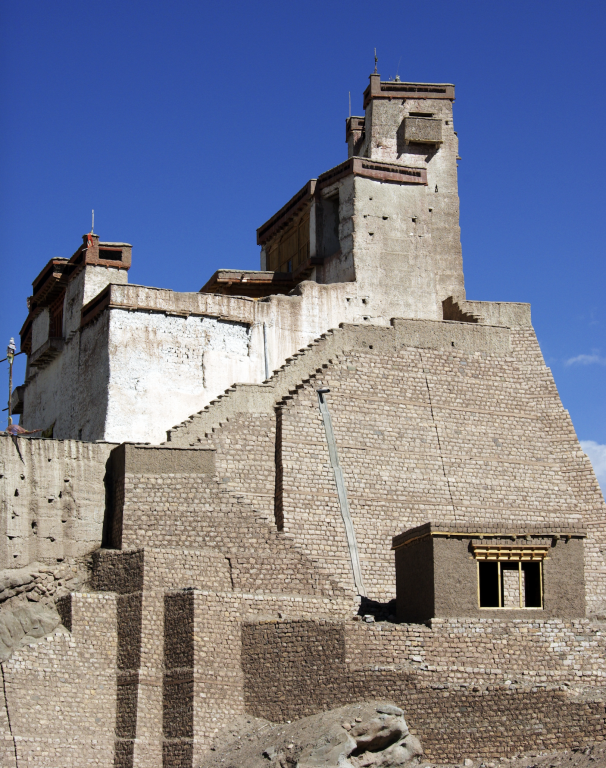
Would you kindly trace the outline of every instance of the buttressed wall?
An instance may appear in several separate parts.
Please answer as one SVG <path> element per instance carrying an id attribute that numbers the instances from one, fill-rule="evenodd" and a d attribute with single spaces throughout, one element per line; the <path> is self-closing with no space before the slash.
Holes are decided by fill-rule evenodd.
<path id="1" fill-rule="evenodd" d="M 219 271 L 196 295 L 111 283 L 81 309 L 78 334 L 107 333 L 103 432 L 131 440 L 118 446 L 79 441 L 4 439 L 4 561 L 85 561 L 89 582 L 58 598 L 55 630 L 30 632 L 23 607 L 44 589 L 0 591 L 0 638 L 8 650 L 2 663 L 5 697 L 0 706 L 1 758 L 8 766 L 111 765 L 127 768 L 190 768 L 201 763 L 219 732 L 243 713 L 282 721 L 364 699 L 390 699 L 404 708 L 432 763 L 511 755 L 521 750 L 569 748 L 605 733 L 606 505 L 533 333 L 528 304 L 465 301 L 460 256 L 451 85 L 385 83 L 373 75 L 365 97 L 366 116 L 346 123 L 350 159 L 308 184 L 257 232 L 264 262 L 262 272 Z M 49 335 L 54 316 L 36 282 L 30 358 L 50 360 L 31 380 L 40 391 L 70 342 Z M 165 423 L 154 415 L 155 403 L 171 418 L 187 407 L 193 415 L 171 428 L 163 445 L 135 445 L 141 434 L 159 439 Z M 88 273 L 52 263 L 49 293 Z M 92 243 L 86 246 L 87 269 L 104 269 Z M 57 417 L 56 428 L 69 432 L 77 424 Z M 29 384 L 22 402 L 27 423 Z M 52 578 L 63 587 L 63 570 Z"/>

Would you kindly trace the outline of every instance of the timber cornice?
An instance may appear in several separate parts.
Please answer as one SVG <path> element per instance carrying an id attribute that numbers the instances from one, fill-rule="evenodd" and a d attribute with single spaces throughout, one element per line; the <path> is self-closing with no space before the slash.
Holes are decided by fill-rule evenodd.
<path id="1" fill-rule="evenodd" d="M 372 179 L 383 182 L 388 182 L 400 184 L 414 184 L 427 185 L 427 173 L 426 168 L 410 167 L 395 163 L 373 160 L 363 157 L 352 157 L 344 162 L 320 175 L 317 179 L 312 179 L 275 214 L 257 230 L 257 244 L 264 245 L 283 229 L 288 226 L 293 219 L 310 206 L 313 198 L 325 188 L 342 179 L 352 175 Z"/>

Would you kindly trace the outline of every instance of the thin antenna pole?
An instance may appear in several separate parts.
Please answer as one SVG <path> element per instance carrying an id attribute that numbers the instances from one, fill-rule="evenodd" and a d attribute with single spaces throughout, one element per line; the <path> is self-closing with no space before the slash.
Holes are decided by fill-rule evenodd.
<path id="1" fill-rule="evenodd" d="M 91 234 L 95 233 L 94 232 L 94 208 L 92 211 L 92 219 L 91 230 Z"/>
<path id="2" fill-rule="evenodd" d="M 349 116 L 351 119 L 351 92 L 349 92 Z"/>
<path id="3" fill-rule="evenodd" d="M 377 74 L 377 67 L 378 59 L 376 51 L 376 47 L 374 50 L 374 61 L 375 63 L 374 74 Z"/>
<path id="4" fill-rule="evenodd" d="M 12 393 L 13 371 L 13 362 L 16 350 L 14 338 L 11 338 L 7 350 L 7 355 L 6 359 L 9 361 L 9 382 L 8 405 L 8 426 L 12 426 L 12 409 L 11 405 Z"/>

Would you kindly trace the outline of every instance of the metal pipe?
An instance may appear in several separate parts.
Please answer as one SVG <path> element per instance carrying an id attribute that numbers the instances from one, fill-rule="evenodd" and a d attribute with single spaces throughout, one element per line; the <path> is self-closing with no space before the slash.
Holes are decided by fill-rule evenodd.
<path id="1" fill-rule="evenodd" d="M 345 530 L 354 581 L 358 595 L 365 597 L 366 593 L 362 577 L 358 549 L 353 522 L 351 518 L 342 470 L 340 466 L 332 422 L 325 398 L 325 394 L 329 392 L 328 388 L 324 387 L 317 390 L 320 412 L 323 420 L 327 441 L 330 460 L 336 482 L 340 508 Z"/>
<path id="2" fill-rule="evenodd" d="M 264 352 L 265 377 L 265 381 L 270 378 L 269 370 L 269 359 L 268 348 L 267 329 L 267 325 L 264 321 L 263 326 Z"/>

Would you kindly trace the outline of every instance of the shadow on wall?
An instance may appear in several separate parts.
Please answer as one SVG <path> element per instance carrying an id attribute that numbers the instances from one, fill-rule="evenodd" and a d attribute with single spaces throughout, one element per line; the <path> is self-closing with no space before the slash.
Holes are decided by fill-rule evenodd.
<path id="1" fill-rule="evenodd" d="M 361 597 L 361 601 L 358 612 L 358 616 L 365 617 L 366 620 L 377 621 L 377 622 L 386 621 L 393 623 L 397 623 L 396 612 L 396 598 L 386 602 L 379 602 L 366 597 Z"/>

